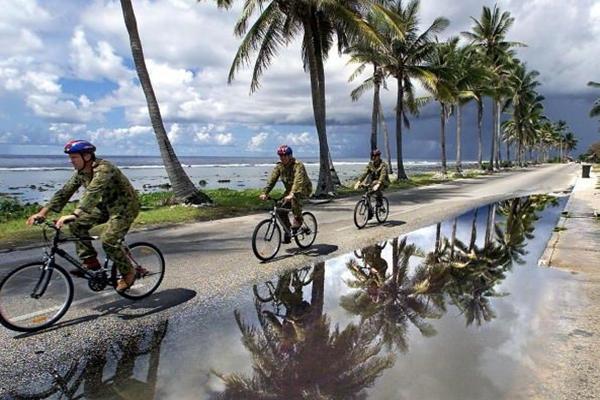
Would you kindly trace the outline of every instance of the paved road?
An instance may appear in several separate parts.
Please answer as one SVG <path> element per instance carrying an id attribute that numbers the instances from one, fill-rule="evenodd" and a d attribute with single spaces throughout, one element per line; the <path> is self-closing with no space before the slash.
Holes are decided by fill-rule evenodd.
<path id="1" fill-rule="evenodd" d="M 371 224 L 359 232 L 352 223 L 352 211 L 357 198 L 349 198 L 309 208 L 315 213 L 319 222 L 319 233 L 313 248 L 300 252 L 292 246 L 283 247 L 277 260 L 266 264 L 259 263 L 253 255 L 250 245 L 250 237 L 255 226 L 266 215 L 260 214 L 209 222 L 194 223 L 165 229 L 138 232 L 131 235 L 130 241 L 145 240 L 156 244 L 164 251 L 167 261 L 167 274 L 158 294 L 141 303 L 131 303 L 108 291 L 99 294 L 91 292 L 82 280 L 77 281 L 75 304 L 57 325 L 49 330 L 35 335 L 16 335 L 0 327 L 0 383 L 23 381 L 34 378 L 41 365 L 59 360 L 68 360 L 73 354 L 86 351 L 98 341 L 125 336 L 165 318 L 198 318 L 214 309 L 241 290 L 246 290 L 252 283 L 265 280 L 287 268 L 309 264 L 319 260 L 346 253 L 360 247 L 393 237 L 439 221 L 478 206 L 502 199 L 534 193 L 543 193 L 568 190 L 574 182 L 575 175 L 579 170 L 578 165 L 550 165 L 408 190 L 389 194 L 391 209 L 388 223 L 381 225 Z M 4 274 L 13 267 L 26 261 L 40 259 L 41 249 L 0 253 L 0 274 Z"/>

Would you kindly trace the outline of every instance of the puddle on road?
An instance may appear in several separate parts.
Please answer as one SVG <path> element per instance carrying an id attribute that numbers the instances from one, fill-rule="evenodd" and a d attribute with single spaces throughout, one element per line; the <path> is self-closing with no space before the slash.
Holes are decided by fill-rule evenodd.
<path id="1" fill-rule="evenodd" d="M 29 387 L 13 392 L 14 398 L 60 398 L 271 399 L 403 399 L 473 399 L 509 397 L 516 381 L 531 375 L 530 340 L 540 334 L 539 307 L 565 273 L 536 266 L 567 199 L 548 196 L 533 196 L 493 204 L 381 244 L 281 275 L 248 289 L 206 317 L 190 320 L 171 320 L 125 342 L 114 344 L 48 373 L 44 387 Z"/>

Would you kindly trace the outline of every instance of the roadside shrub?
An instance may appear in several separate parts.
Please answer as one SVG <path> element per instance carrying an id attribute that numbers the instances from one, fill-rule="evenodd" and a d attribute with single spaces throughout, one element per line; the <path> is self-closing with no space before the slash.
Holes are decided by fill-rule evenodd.
<path id="1" fill-rule="evenodd" d="M 28 203 L 24 204 L 17 200 L 13 198 L 5 196 L 0 196 L 0 222 L 5 222 L 11 220 L 23 218 L 23 219 L 28 217 L 32 214 L 38 211 L 40 207 L 38 203 Z"/>

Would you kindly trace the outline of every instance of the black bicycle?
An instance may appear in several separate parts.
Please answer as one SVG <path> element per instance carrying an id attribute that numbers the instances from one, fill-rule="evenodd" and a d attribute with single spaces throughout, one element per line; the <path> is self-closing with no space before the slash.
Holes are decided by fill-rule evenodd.
<path id="1" fill-rule="evenodd" d="M 367 223 L 371 219 L 375 216 L 378 222 L 382 223 L 387 220 L 389 213 L 389 202 L 387 198 L 383 196 L 381 198 L 381 202 L 377 202 L 375 198 L 375 193 L 371 190 L 370 186 L 362 185 L 364 187 L 368 187 L 365 193 L 357 203 L 354 209 L 354 222 L 358 229 L 363 228 Z"/>
<path id="2" fill-rule="evenodd" d="M 7 275 L 0 284 L 0 323 L 8 329 L 24 332 L 34 332 L 50 326 L 59 320 L 68 310 L 73 300 L 74 288 L 72 279 L 63 267 L 56 263 L 56 256 L 59 256 L 76 267 L 81 277 L 87 280 L 88 286 L 92 291 L 99 292 L 108 287 L 116 288 L 117 283 L 121 276 L 116 267 L 110 260 L 106 259 L 103 268 L 97 271 L 87 270 L 72 256 L 60 247 L 61 243 L 99 239 L 95 236 L 84 238 L 62 235 L 60 229 L 56 228 L 53 223 L 37 221 L 36 224 L 44 226 L 43 235 L 48 245 L 43 260 L 22 265 Z M 136 273 L 136 281 L 132 287 L 118 294 L 128 299 L 137 300 L 149 296 L 159 287 L 165 272 L 165 260 L 160 250 L 154 245 L 143 241 L 131 244 L 122 244 L 128 258 Z M 52 238 L 47 234 L 50 230 L 54 231 Z"/>
<path id="3" fill-rule="evenodd" d="M 252 238 L 252 248 L 254 253 L 257 258 L 263 261 L 267 261 L 273 258 L 278 252 L 281 246 L 282 240 L 282 230 L 293 239 L 300 248 L 308 248 L 314 243 L 317 233 L 317 221 L 315 216 L 311 213 L 306 211 L 302 213 L 303 221 L 302 226 L 297 229 L 290 229 L 283 223 L 280 213 L 287 212 L 291 212 L 291 209 L 277 206 L 280 199 L 269 198 L 274 202 L 273 209 L 270 211 L 271 217 L 264 220 L 259 223 L 254 230 Z"/>

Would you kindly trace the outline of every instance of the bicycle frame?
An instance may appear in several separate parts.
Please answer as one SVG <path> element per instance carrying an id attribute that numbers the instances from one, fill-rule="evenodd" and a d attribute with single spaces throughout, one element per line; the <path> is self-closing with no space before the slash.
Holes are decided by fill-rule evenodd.
<path id="1" fill-rule="evenodd" d="M 50 248 L 45 250 L 44 265 L 44 269 L 37 284 L 35 286 L 31 296 L 36 299 L 41 297 L 45 292 L 52 275 L 52 273 L 56 258 L 58 256 L 67 261 L 79 270 L 85 279 L 89 280 L 95 277 L 94 275 L 84 268 L 80 262 L 64 250 L 59 247 L 60 243 L 88 240 L 96 240 L 98 237 L 89 237 L 81 238 L 73 237 L 60 239 L 60 230 L 50 223 L 46 223 L 46 227 L 50 227 L 55 230 L 55 233 Z M 111 283 L 117 279 L 112 272 L 111 277 L 107 280 Z M 109 260 L 106 258 L 102 271 L 107 269 Z M 44 236 L 47 240 L 48 238 L 45 231 L 44 232 Z"/>
<path id="2" fill-rule="evenodd" d="M 286 211 L 288 214 L 292 211 L 290 208 L 280 207 L 277 206 L 277 202 L 282 199 L 272 199 L 275 203 L 273 207 L 274 208 L 270 211 L 271 217 L 271 219 L 277 223 L 283 229 L 285 233 L 291 236 L 295 236 L 291 229 L 287 227 L 285 223 L 283 222 L 282 217 L 280 214 L 282 211 Z"/>

